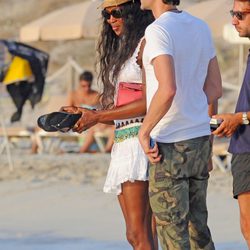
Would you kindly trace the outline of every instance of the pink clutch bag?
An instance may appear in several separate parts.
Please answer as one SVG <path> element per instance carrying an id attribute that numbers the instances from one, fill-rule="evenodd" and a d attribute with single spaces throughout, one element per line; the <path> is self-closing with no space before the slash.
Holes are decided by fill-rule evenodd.
<path id="1" fill-rule="evenodd" d="M 142 90 L 143 84 L 139 83 L 132 83 L 124 82 L 120 82 L 118 88 L 117 98 L 116 105 L 117 107 L 122 106 L 140 99 L 142 98 Z"/>

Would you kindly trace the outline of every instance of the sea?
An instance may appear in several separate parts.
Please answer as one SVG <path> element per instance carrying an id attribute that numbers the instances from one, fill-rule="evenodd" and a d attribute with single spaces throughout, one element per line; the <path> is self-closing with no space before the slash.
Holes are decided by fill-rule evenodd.
<path id="1" fill-rule="evenodd" d="M 37 238 L 31 237 L 33 238 L 19 239 L 0 239 L 0 249 L 3 250 L 101 250 L 99 249 L 106 250 L 131 250 L 131 248 L 127 242 L 113 242 L 107 241 L 109 242 L 93 241 L 93 240 L 73 238 L 74 239 L 44 238 Z M 228 242 L 226 243 L 219 243 L 215 244 L 216 250 L 247 250 L 247 245 L 243 242 Z"/>

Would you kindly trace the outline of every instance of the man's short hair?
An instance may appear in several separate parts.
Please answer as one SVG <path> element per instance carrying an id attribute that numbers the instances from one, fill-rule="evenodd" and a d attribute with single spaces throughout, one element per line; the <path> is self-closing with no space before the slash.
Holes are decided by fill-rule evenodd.
<path id="1" fill-rule="evenodd" d="M 90 86 L 93 80 L 93 74 L 89 71 L 85 71 L 82 73 L 81 74 L 79 78 L 80 81 L 86 81 L 90 83 Z"/>
<path id="2" fill-rule="evenodd" d="M 180 0 L 162 0 L 164 4 L 180 5 L 178 4 L 180 4 Z"/>

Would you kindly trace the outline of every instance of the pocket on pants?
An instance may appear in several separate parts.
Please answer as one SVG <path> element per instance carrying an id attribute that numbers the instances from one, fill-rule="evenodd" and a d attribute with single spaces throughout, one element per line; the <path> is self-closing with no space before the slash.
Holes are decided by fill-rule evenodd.
<path id="1" fill-rule="evenodd" d="M 175 178 L 188 178 L 190 175 L 190 170 L 191 170 L 196 158 L 197 153 L 197 149 L 194 145 L 187 143 L 179 142 L 174 144 L 173 156 L 172 161 L 172 177 Z"/>

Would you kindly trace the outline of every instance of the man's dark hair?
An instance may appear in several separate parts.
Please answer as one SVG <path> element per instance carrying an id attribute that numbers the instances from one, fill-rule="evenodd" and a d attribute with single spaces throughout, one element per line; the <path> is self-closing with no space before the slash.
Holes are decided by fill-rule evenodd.
<path id="1" fill-rule="evenodd" d="M 85 71 L 82 73 L 81 74 L 79 78 L 80 81 L 86 81 L 90 83 L 90 85 L 91 85 L 93 78 L 93 74 L 89 71 Z"/>
<path id="2" fill-rule="evenodd" d="M 162 0 L 164 4 L 180 5 L 178 4 L 180 4 L 180 0 Z"/>

